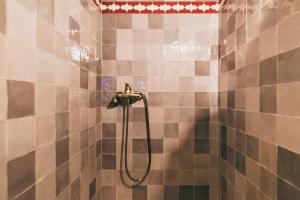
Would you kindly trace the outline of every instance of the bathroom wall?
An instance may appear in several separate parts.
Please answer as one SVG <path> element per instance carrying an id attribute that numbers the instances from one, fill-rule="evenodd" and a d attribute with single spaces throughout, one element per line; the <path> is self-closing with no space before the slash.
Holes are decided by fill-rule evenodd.
<path id="1" fill-rule="evenodd" d="M 218 150 L 216 121 L 217 117 L 218 39 L 218 15 L 165 14 L 103 14 L 102 30 L 102 48 L 103 52 L 101 85 L 102 107 L 101 111 L 102 137 L 102 199 L 109 200 L 170 200 L 217 199 L 218 181 L 217 170 Z M 119 173 L 122 131 L 122 108 L 109 110 L 105 109 L 115 92 L 123 90 L 126 82 L 130 84 L 134 90 L 141 91 L 147 95 L 149 102 L 152 151 L 152 164 L 150 174 L 142 186 L 132 189 L 126 188 L 121 182 Z M 139 102 L 133 106 L 130 111 L 129 142 L 129 169 L 136 176 L 141 176 L 145 171 L 147 161 L 143 104 Z"/>
<path id="2" fill-rule="evenodd" d="M 300 198 L 300 178 L 299 174 L 300 162 L 299 108 L 300 92 L 299 80 L 300 46 L 299 30 L 300 10 L 299 1 L 277 0 L 266 0 L 262 1 L 256 0 L 228 0 L 220 16 L 220 49 L 221 55 L 219 71 L 219 118 L 221 135 L 220 148 L 220 199 L 262 199 L 295 200 Z"/>
<path id="3" fill-rule="evenodd" d="M 96 141 L 99 139 L 98 126 L 100 119 L 99 109 L 96 103 L 96 78 L 100 71 L 99 58 L 101 58 L 101 16 L 92 2 L 83 0 L 77 1 L 46 0 L 42 1 L 26 0 L 0 0 L 0 181 L 0 199 L 36 200 L 71 199 L 94 199 L 100 188 L 100 169 L 97 165 Z"/>

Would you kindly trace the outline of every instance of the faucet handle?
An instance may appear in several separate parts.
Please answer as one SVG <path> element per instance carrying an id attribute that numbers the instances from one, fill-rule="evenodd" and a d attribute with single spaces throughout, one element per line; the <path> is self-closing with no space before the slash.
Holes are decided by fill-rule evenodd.
<path id="1" fill-rule="evenodd" d="M 132 91 L 131 86 L 127 83 L 125 83 L 125 93 L 131 93 Z"/>

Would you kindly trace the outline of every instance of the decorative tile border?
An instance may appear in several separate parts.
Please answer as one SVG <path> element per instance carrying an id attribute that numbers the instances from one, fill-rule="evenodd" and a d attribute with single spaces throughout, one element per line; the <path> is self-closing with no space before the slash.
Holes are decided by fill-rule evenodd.
<path id="1" fill-rule="evenodd" d="M 97 0 L 93 0 L 98 6 L 101 12 L 105 14 L 112 13 L 117 13 L 140 14 L 152 14 L 150 13 L 159 14 L 170 14 L 181 13 L 192 14 L 190 13 L 199 14 L 206 14 L 217 13 L 220 8 L 220 4 L 217 2 L 165 2 L 161 1 L 153 2 L 145 2 L 133 1 L 125 2 L 127 1 L 121 2 L 100 2 Z"/>

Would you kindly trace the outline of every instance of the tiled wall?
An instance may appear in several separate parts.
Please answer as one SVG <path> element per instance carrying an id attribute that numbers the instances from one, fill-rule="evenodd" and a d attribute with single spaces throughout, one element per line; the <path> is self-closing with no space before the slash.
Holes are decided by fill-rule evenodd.
<path id="1" fill-rule="evenodd" d="M 99 137 L 99 128 L 100 114 L 96 102 L 96 78 L 100 71 L 99 63 L 101 44 L 101 20 L 100 15 L 93 4 L 88 1 L 76 1 L 46 0 L 42 1 L 28 0 L 0 0 L 0 199 L 36 200 L 71 199 L 93 199 L 100 186 L 100 177 L 96 157 L 96 141 Z"/>
<path id="2" fill-rule="evenodd" d="M 103 57 L 101 86 L 102 92 L 102 182 L 102 199 L 107 200 L 176 200 L 217 199 L 217 146 L 217 128 L 216 124 L 217 116 L 218 40 L 218 15 L 156 15 L 104 14 L 102 25 L 103 29 L 102 40 Z M 152 151 L 152 164 L 149 176 L 143 185 L 134 189 L 128 189 L 122 183 L 119 176 L 120 166 L 122 119 L 122 108 L 110 110 L 105 108 L 115 91 L 123 90 L 126 82 L 132 85 L 134 90 L 139 90 L 147 95 L 149 102 Z M 140 101 L 130 110 L 129 147 L 129 167 L 131 172 L 140 177 L 144 173 L 147 162 L 147 156 L 145 146 L 146 139 L 143 106 Z"/>
<path id="3" fill-rule="evenodd" d="M 219 117 L 221 138 L 220 145 L 220 179 L 221 199 L 261 199 L 296 200 L 300 198 L 300 152 L 299 117 L 300 87 L 299 83 L 300 77 L 300 44 L 299 29 L 300 11 L 299 0 L 278 0 L 229 0 L 220 15 L 220 44 L 221 55 L 219 71 Z"/>

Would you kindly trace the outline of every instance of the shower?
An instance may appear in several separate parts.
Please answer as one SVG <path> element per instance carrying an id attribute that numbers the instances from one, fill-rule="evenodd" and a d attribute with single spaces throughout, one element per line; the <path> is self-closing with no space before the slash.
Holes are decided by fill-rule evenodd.
<path id="1" fill-rule="evenodd" d="M 112 99 L 107 107 L 109 109 L 116 108 L 114 107 L 123 106 L 122 134 L 121 154 L 120 163 L 120 176 L 123 183 L 128 187 L 134 188 L 138 186 L 143 183 L 143 182 L 147 177 L 150 171 L 151 163 L 151 147 L 150 132 L 149 117 L 148 104 L 146 96 L 141 92 L 133 91 L 131 87 L 128 83 L 125 83 L 125 87 L 124 91 L 116 92 Z M 148 161 L 146 170 L 145 174 L 141 177 L 137 178 L 133 176 L 130 172 L 128 168 L 128 137 L 129 111 L 130 105 L 131 105 L 141 100 L 143 100 L 144 105 L 145 119 L 146 135 L 147 145 Z M 124 164 L 125 170 L 127 177 L 134 183 L 129 184 L 124 180 L 123 167 L 123 156 L 124 158 Z"/>

